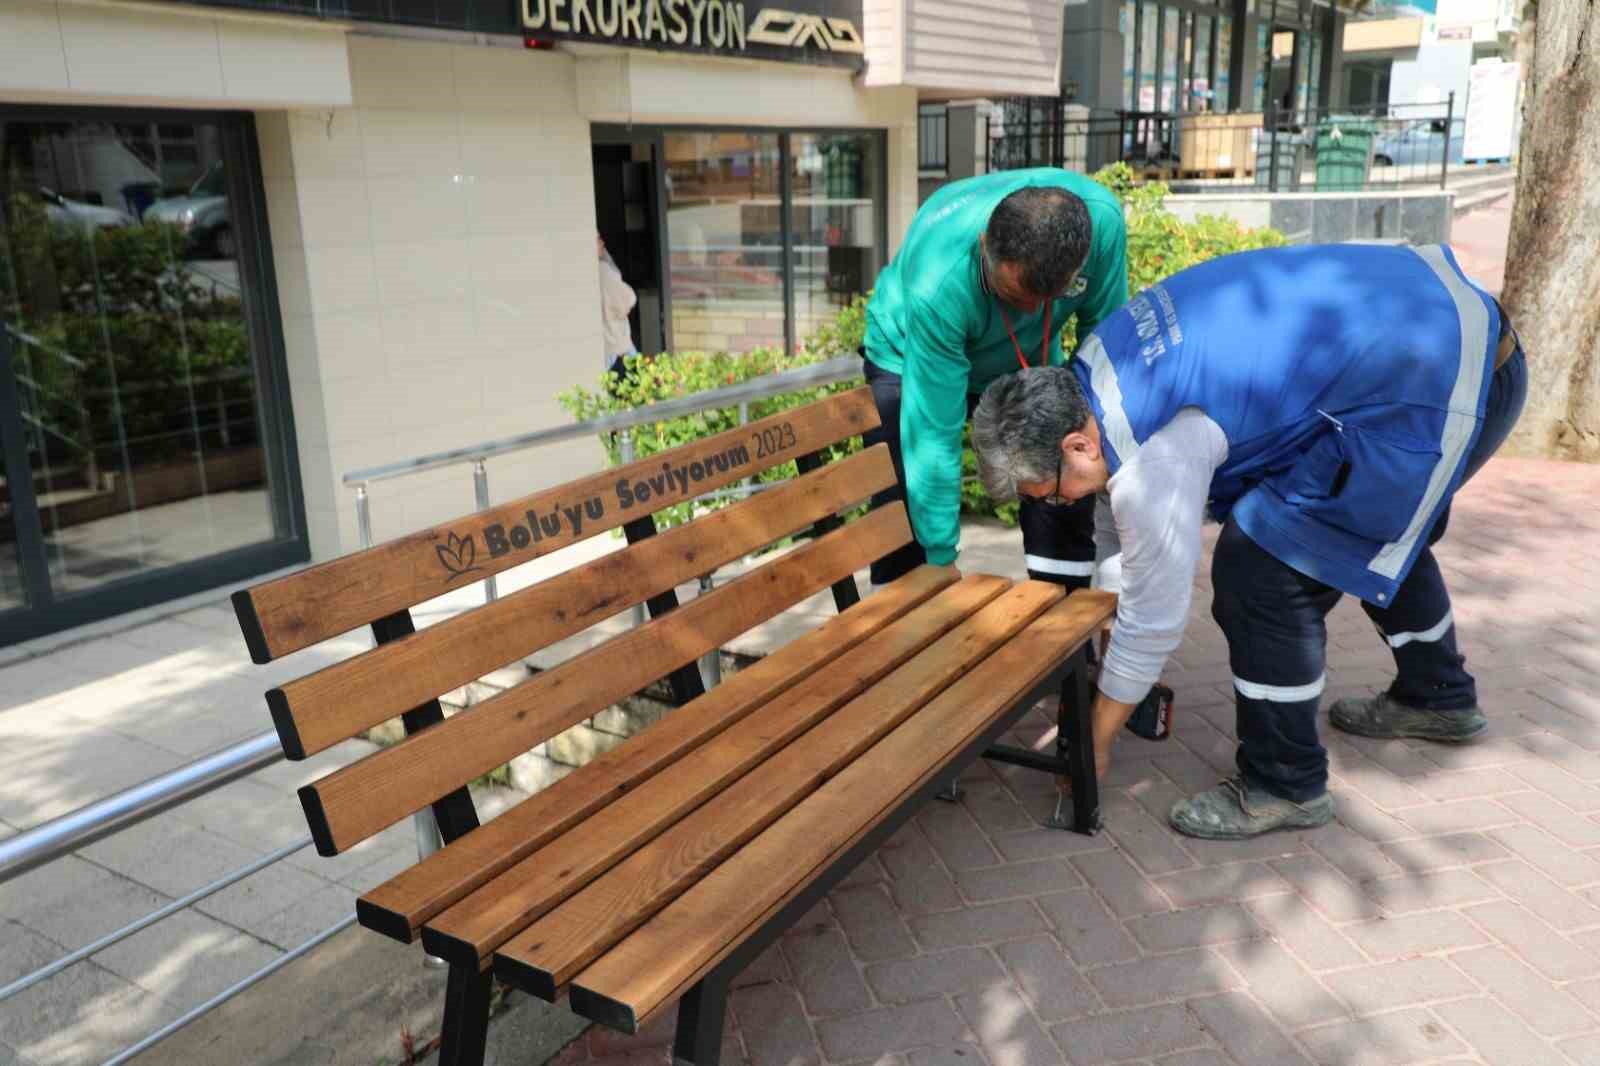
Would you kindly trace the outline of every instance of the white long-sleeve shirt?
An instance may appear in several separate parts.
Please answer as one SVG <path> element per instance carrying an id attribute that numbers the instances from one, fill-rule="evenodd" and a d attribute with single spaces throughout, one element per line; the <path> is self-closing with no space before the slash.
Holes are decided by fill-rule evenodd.
<path id="1" fill-rule="evenodd" d="M 636 292 L 626 283 L 617 267 L 607 256 L 599 259 L 599 276 L 604 338 L 604 355 L 607 368 L 616 356 L 630 354 L 636 350 L 632 339 L 629 315 L 637 300 Z"/>
<path id="2" fill-rule="evenodd" d="M 1197 407 L 1182 409 L 1167 425 L 1152 435 L 1115 474 L 1097 500 L 1095 512 L 1096 586 L 1119 593 L 1117 617 L 1098 682 L 1100 693 L 1120 702 L 1138 703 L 1160 677 L 1167 660 L 1181 641 L 1191 604 L 1194 574 L 1201 547 L 1201 529 L 1212 478 L 1228 455 L 1228 442 L 1219 425 Z"/>

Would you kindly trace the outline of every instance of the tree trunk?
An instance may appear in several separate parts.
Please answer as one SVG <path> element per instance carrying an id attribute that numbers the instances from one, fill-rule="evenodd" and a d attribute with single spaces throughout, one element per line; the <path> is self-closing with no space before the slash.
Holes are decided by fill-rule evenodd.
<path id="1" fill-rule="evenodd" d="M 1600 462 L 1600 181 L 1594 176 L 1600 173 L 1600 0 L 1539 0 L 1536 29 L 1525 23 L 1520 32 L 1534 35 L 1531 70 L 1524 70 L 1525 95 L 1515 206 L 1511 225 L 1503 300 L 1524 343 L 1531 374 L 1528 404 L 1511 444 L 1521 453 Z"/>

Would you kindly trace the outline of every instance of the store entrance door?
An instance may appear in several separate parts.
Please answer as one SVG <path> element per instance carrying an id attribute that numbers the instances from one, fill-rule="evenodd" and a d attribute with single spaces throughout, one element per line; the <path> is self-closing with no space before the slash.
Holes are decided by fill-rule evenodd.
<path id="1" fill-rule="evenodd" d="M 656 139 L 652 134 L 606 134 L 596 131 L 592 147 L 596 228 L 627 283 L 634 289 L 638 300 L 629 317 L 635 343 L 641 352 L 654 355 L 668 349 L 662 288 L 663 274 L 659 236 L 659 171 Z"/>

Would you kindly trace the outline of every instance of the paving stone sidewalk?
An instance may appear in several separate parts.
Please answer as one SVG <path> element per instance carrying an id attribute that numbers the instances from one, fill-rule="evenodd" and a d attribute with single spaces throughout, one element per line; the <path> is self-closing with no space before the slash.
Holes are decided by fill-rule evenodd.
<path id="1" fill-rule="evenodd" d="M 1335 825 L 1233 845 L 1185 840 L 1164 824 L 1170 803 L 1230 772 L 1234 745 L 1230 676 L 1222 637 L 1209 617 L 1209 577 L 1198 574 L 1190 630 L 1168 674 L 1180 701 L 1176 740 L 1154 745 L 1131 737 L 1119 743 L 1106 800 L 1107 832 L 1093 840 L 1037 827 L 1055 802 L 1051 782 L 1027 771 L 979 766 L 969 773 L 960 805 L 932 805 L 739 981 L 723 1062 L 775 1066 L 858 1063 L 876 1066 L 1027 1066 L 1138 1063 L 1144 1066 L 1353 1066 L 1445 1062 L 1509 1066 L 1600 1065 L 1600 644 L 1593 639 L 1600 608 L 1600 468 L 1498 459 L 1459 498 L 1439 555 L 1453 588 L 1461 639 L 1494 729 L 1485 742 L 1460 748 L 1349 738 L 1326 728 L 1340 810 Z M 1330 618 L 1329 701 L 1385 685 L 1393 669 L 1387 650 L 1357 606 L 1345 601 Z M 557 1059 L 562 1065 L 667 1063 L 670 1017 L 630 1040 L 596 1029 Z M 1047 740 L 1050 720 L 1041 712 L 1014 740 Z"/>
<path id="2" fill-rule="evenodd" d="M 1221 636 L 1209 617 L 1209 579 L 1197 574 L 1191 628 L 1168 673 L 1181 705 L 1174 741 L 1121 741 L 1106 796 L 1107 832 L 1090 840 L 1036 826 L 1055 803 L 1052 783 L 1025 770 L 973 768 L 960 805 L 932 805 L 746 974 L 735 995 L 724 1063 L 1020 1066 L 1133 1062 L 1166 1066 L 1475 1062 L 1504 1066 L 1600 1062 L 1600 644 L 1592 638 L 1600 612 L 1600 467 L 1496 459 L 1460 497 L 1439 555 L 1456 595 L 1456 620 L 1494 730 L 1487 741 L 1464 749 L 1356 740 L 1328 731 L 1340 820 L 1318 831 L 1239 844 L 1202 844 L 1174 836 L 1163 819 L 1170 802 L 1230 770 L 1233 744 L 1229 671 Z M 273 680 L 244 662 L 230 614 L 206 604 L 157 620 L 0 652 L 0 838 L 266 726 L 259 691 Z M 415 858 L 406 825 L 333 862 L 304 853 L 0 1007 L 0 1065 L 95 1062 L 349 911 L 354 895 Z M 284 764 L 222 790 L 206 808 L 174 813 L 0 889 L 0 984 L 304 832 L 291 787 L 325 767 Z M 1389 655 L 1360 611 L 1347 601 L 1330 618 L 1330 701 L 1387 683 Z M 633 1039 L 594 1029 L 556 1061 L 639 1065 L 668 1062 L 669 1017 Z M 963 566 L 1021 576 L 1016 533 L 973 526 Z M 1048 743 L 1050 718 L 1041 709 L 1014 740 Z M 371 1062 L 396 1062 L 395 1047 L 371 1047 Z M 307 659 L 281 668 L 288 677 L 317 665 Z M 354 744 L 327 759 L 351 759 L 367 749 Z"/>

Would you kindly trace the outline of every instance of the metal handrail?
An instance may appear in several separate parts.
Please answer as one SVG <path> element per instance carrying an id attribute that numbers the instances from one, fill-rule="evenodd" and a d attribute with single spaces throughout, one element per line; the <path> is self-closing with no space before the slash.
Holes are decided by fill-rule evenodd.
<path id="1" fill-rule="evenodd" d="M 314 840 L 308 835 L 250 863 L 116 930 L 5 986 L 0 988 L 0 1003 L 72 966 L 196 903 L 201 901 L 312 844 Z"/>
<path id="2" fill-rule="evenodd" d="M 848 380 L 862 374 L 862 360 L 855 356 L 843 356 L 808 366 L 754 378 L 738 384 L 663 401 L 625 412 L 420 456 L 415 458 L 346 472 L 341 479 L 345 485 L 359 485 L 451 466 L 476 462 L 524 449 L 600 434 L 611 433 L 695 413 L 708 408 L 730 406 L 806 388 Z"/>
<path id="3" fill-rule="evenodd" d="M 211 1011 L 310 952 L 357 922 L 357 915 L 352 913 L 333 926 L 307 940 L 161 1028 L 104 1062 L 101 1066 L 121 1066 Z"/>
<path id="4" fill-rule="evenodd" d="M 87 805 L 0 842 L 0 885 L 29 871 L 282 759 L 283 749 L 275 731 L 266 731 Z"/>

